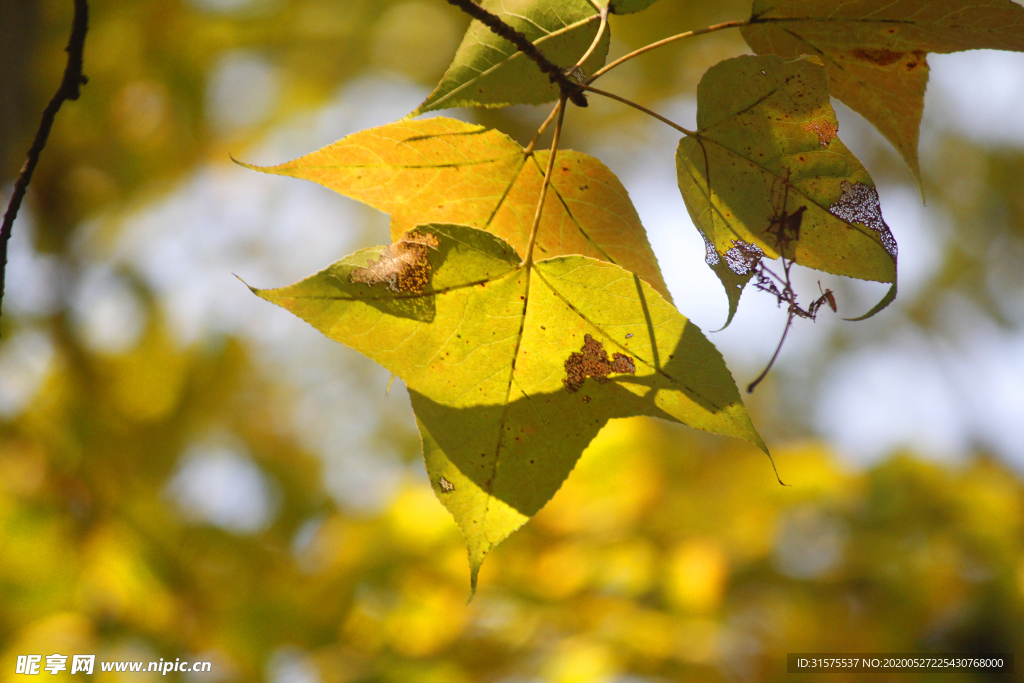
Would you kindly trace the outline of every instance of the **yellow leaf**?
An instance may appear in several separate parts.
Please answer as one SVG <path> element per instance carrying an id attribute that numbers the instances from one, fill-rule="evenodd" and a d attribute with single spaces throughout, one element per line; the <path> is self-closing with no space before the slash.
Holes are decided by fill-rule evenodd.
<path id="1" fill-rule="evenodd" d="M 259 171 L 307 179 L 391 214 L 391 232 L 393 240 L 418 225 L 432 222 L 464 224 L 486 230 L 509 242 L 520 254 L 525 251 L 543 180 L 548 151 L 527 156 L 521 146 L 499 131 L 442 117 L 418 121 L 405 121 L 359 132 L 299 159 L 272 167 L 243 166 Z M 669 298 L 658 264 L 628 193 L 613 173 L 597 159 L 577 151 L 559 151 L 537 238 L 536 254 L 540 259 L 574 253 L 604 260 L 634 272 Z"/>
<path id="2" fill-rule="evenodd" d="M 681 140 L 677 153 L 678 183 L 691 217 L 707 243 L 707 262 L 720 277 L 730 299 L 730 321 L 743 288 L 762 257 L 778 258 L 785 243 L 785 257 L 804 266 L 855 278 L 893 283 L 890 293 L 871 313 L 877 312 L 895 297 L 897 246 L 882 216 L 873 180 L 862 165 L 836 135 L 838 125 L 829 100 L 825 70 L 814 57 L 783 60 L 773 56 L 746 56 L 723 61 L 708 70 L 698 86 L 698 132 Z"/>
<path id="3" fill-rule="evenodd" d="M 754 0 L 751 24 L 741 29 L 744 37 L 755 53 L 791 57 L 814 55 L 820 57 L 828 70 L 830 92 L 874 124 L 899 151 L 920 185 L 921 181 L 917 147 L 928 74 L 927 52 L 946 53 L 971 49 L 995 49 L 1024 51 L 1024 7 L 1007 0 L 864 0 L 837 3 L 833 0 Z"/>
<path id="4" fill-rule="evenodd" d="M 642 279 L 610 263 L 571 254 L 526 264 L 507 243 L 483 231 L 467 226 L 428 224 L 411 231 L 397 244 L 432 245 L 422 259 L 395 260 L 396 277 L 367 283 L 362 271 L 388 263 L 388 254 L 410 252 L 390 245 L 363 250 L 292 286 L 253 292 L 301 317 L 329 337 L 363 353 L 406 381 L 422 437 L 426 468 L 436 495 L 457 521 L 468 543 L 473 586 L 485 555 L 544 506 L 572 470 L 580 454 L 609 419 L 637 415 L 657 416 L 715 433 L 740 437 L 768 452 L 752 424 L 723 358 L 701 332 Z M 424 277 L 406 278 L 401 269 L 417 270 Z"/>

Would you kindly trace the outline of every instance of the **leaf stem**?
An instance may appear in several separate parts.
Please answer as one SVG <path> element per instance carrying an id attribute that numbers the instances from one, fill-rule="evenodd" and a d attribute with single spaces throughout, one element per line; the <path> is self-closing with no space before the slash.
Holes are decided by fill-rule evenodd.
<path id="1" fill-rule="evenodd" d="M 600 23 L 598 31 L 590 46 L 584 55 L 576 63 L 573 70 L 582 66 L 587 61 L 598 45 L 607 27 L 608 20 L 609 6 L 600 8 Z"/>
<path id="2" fill-rule="evenodd" d="M 44 110 L 35 136 L 17 180 L 0 228 L 0 306 L 3 300 L 8 243 L 12 233 L 13 225 L 41 154 L 46 144 L 56 116 L 64 101 L 78 99 L 80 95 L 80 87 L 88 82 L 87 77 L 82 73 L 84 44 L 88 28 L 88 19 L 89 9 L 87 0 L 74 0 L 74 14 L 70 36 L 65 50 L 68 54 L 66 66 L 60 86 Z"/>
<path id="3" fill-rule="evenodd" d="M 565 112 L 565 96 L 563 95 L 557 108 L 558 114 L 548 161 L 545 171 L 539 199 L 536 210 L 526 251 L 524 266 L 528 268 L 533 262 L 533 254 L 547 192 L 552 174 L 555 158 L 557 154 L 559 141 Z"/>
<path id="4" fill-rule="evenodd" d="M 578 106 L 587 107 L 587 100 L 580 91 L 580 86 L 567 78 L 562 69 L 549 60 L 524 34 L 515 29 L 498 17 L 470 0 L 446 0 L 482 23 L 495 34 L 511 43 L 521 52 L 535 63 L 549 77 L 550 81 L 558 85 L 563 98 L 568 99 Z"/>
<path id="5" fill-rule="evenodd" d="M 553 108 L 546 120 L 542 123 L 533 139 L 524 150 L 524 155 L 528 156 L 532 155 L 534 149 L 539 139 L 561 109 L 563 101 L 559 100 L 558 104 Z"/>
<path id="6" fill-rule="evenodd" d="M 610 92 L 602 90 L 586 85 L 582 86 L 582 88 L 587 91 L 610 98 L 637 109 L 657 119 L 688 136 L 697 136 L 696 131 L 691 131 L 685 128 L 647 108 L 632 101 Z"/>
<path id="7" fill-rule="evenodd" d="M 768 374 L 774 363 L 778 357 L 785 341 L 786 337 L 795 317 L 791 309 L 787 317 L 787 322 L 783 334 L 777 347 L 770 361 L 760 375 L 752 382 L 747 386 L 747 393 L 752 393 L 757 386 Z"/>
<path id="8" fill-rule="evenodd" d="M 673 42 L 687 38 L 710 33 L 725 29 L 745 26 L 751 23 L 749 19 L 726 22 L 695 30 L 689 31 L 666 38 L 638 49 L 606 65 L 593 74 L 586 82 L 589 84 L 612 69 L 640 55 Z"/>

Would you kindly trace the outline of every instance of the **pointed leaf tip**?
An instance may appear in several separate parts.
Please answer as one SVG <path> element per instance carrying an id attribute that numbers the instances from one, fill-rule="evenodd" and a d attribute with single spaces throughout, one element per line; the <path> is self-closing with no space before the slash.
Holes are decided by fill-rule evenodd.
<path id="1" fill-rule="evenodd" d="M 526 247 L 530 233 L 523 217 L 533 215 L 539 198 L 548 151 L 526 156 L 523 147 L 499 131 L 445 117 L 399 122 L 355 133 L 312 153 L 280 165 L 253 170 L 310 180 L 390 214 L 392 239 L 399 239 L 407 231 L 425 223 L 452 223 L 482 228 L 502 238 L 521 253 Z M 610 169 L 593 156 L 564 149 L 556 157 L 558 171 L 551 182 L 537 238 L 535 256 L 545 258 L 565 254 L 579 254 L 607 260 L 639 274 L 668 298 L 669 294 L 643 226 L 626 189 Z"/>
<path id="2" fill-rule="evenodd" d="M 270 169 L 273 167 L 260 166 L 248 163 L 235 158 L 229 153 L 229 157 L 235 164 L 247 169 L 265 173 L 274 173 Z"/>
<path id="3" fill-rule="evenodd" d="M 232 273 L 233 276 L 241 282 L 253 293 L 259 295 L 260 290 L 250 285 L 242 279 L 238 274 Z"/>
<path id="4" fill-rule="evenodd" d="M 820 54 L 827 68 L 831 93 L 869 120 L 898 150 L 925 196 L 918 157 L 918 141 L 929 69 L 926 58 L 928 53 L 947 53 L 971 49 L 994 49 L 1024 51 L 1024 7 L 1009 0 L 899 0 L 863 0 L 845 3 L 825 2 L 818 0 L 754 0 L 751 23 L 740 30 L 753 52 L 789 58 L 805 54 Z"/>
<path id="5" fill-rule="evenodd" d="M 405 381 L 420 430 L 426 467 L 436 495 L 457 521 L 469 548 L 472 591 L 485 555 L 544 506 L 572 470 L 583 450 L 609 419 L 637 415 L 657 416 L 715 433 L 739 437 L 767 450 L 752 424 L 724 360 L 706 337 L 647 282 L 614 264 L 574 254 L 524 265 L 512 246 L 489 233 L 466 226 L 433 223 L 419 226 L 399 241 L 431 248 L 408 253 L 390 244 L 360 251 L 301 282 L 260 295 L 301 317 L 328 336 L 366 354 Z"/>
<path id="6" fill-rule="evenodd" d="M 860 317 L 852 318 L 844 318 L 844 320 L 854 322 L 866 320 L 872 317 L 890 305 L 897 298 L 897 283 L 893 282 L 886 294 L 872 309 Z"/>
<path id="7" fill-rule="evenodd" d="M 801 215 L 798 237 L 787 256 L 799 264 L 827 272 L 868 280 L 894 282 L 896 277 L 896 244 L 881 216 L 877 193 L 866 169 L 837 137 L 838 123 L 830 103 L 826 72 L 819 59 L 803 57 L 786 60 L 771 56 L 747 56 L 723 61 L 708 70 L 698 86 L 698 133 L 680 140 L 676 157 L 678 183 L 691 218 L 706 243 L 706 262 L 721 280 L 729 300 L 728 324 L 733 319 L 743 290 L 762 258 L 779 258 L 778 227 L 785 216 Z"/>

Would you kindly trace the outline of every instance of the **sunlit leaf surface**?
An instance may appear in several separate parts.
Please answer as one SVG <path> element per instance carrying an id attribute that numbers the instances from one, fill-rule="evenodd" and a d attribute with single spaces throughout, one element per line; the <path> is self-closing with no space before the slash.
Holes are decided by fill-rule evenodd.
<path id="1" fill-rule="evenodd" d="M 33 680 L 15 673 L 18 655 L 97 653 L 95 680 L 143 681 L 153 674 L 100 672 L 101 661 L 213 661 L 211 674 L 169 674 L 168 680 L 430 683 L 627 681 L 786 682 L 786 652 L 913 651 L 1024 652 L 1024 498 L 1019 459 L 1020 302 L 1024 300 L 1024 160 L 1015 115 L 1002 100 L 1014 71 L 992 69 L 962 91 L 951 82 L 943 95 L 974 124 L 937 109 L 924 170 L 930 208 L 917 214 L 912 197 L 890 184 L 885 216 L 930 237 L 901 244 L 904 272 L 927 269 L 875 329 L 820 335 L 779 374 L 821 377 L 824 395 L 803 381 L 780 382 L 747 404 L 771 422 L 772 452 L 788 488 L 776 485 L 768 461 L 747 443 L 648 418 L 613 420 L 595 437 L 551 502 L 487 557 L 470 605 L 465 543 L 420 463 L 421 444 L 402 391 L 384 399 L 388 373 L 229 283 L 231 271 L 269 282 L 287 282 L 352 251 L 335 233 L 337 198 L 280 178 L 270 184 L 224 168 L 229 154 L 306 153 L 331 132 L 404 115 L 439 81 L 468 20 L 443 0 L 110 0 L 92 3 L 82 98 L 62 107 L 13 232 L 0 338 L 0 681 Z M 73 2 L 0 2 L 0 174 L 9 190 L 63 67 Z M 723 31 L 647 53 L 615 73 L 628 76 L 627 96 L 644 104 L 689 97 L 708 64 L 746 51 L 737 32 Z M 624 51 L 687 30 L 750 14 L 750 1 L 662 2 L 613 24 Z M 567 118 L 573 140 L 638 154 L 614 169 L 654 189 L 648 127 L 595 107 Z M 812 433 L 821 415 L 879 447 L 877 460 L 856 468 L 825 443 L 781 436 Z M 138 305 L 93 305 L 83 286 L 99 271 L 122 275 Z M 480 120 L 527 141 L 540 111 L 508 107 L 476 112 Z M 895 156 L 868 137 L 863 157 L 878 182 L 899 177 Z M 374 253 L 358 277 L 385 291 L 423 280 L 393 277 Z M 370 212 L 344 213 L 349 235 L 378 228 Z M 1012 65 L 1015 55 L 955 56 L 948 63 Z M 992 680 L 986 671 L 940 677 L 943 682 Z M 946 352 L 932 357 L 924 348 L 941 333 Z M 910 330 L 919 342 L 905 348 L 889 340 Z M 585 380 L 601 391 L 633 377 L 619 372 L 607 385 Z M 121 342 L 96 346 L 93 328 Z M 884 455 L 905 440 L 914 450 Z"/>
<path id="2" fill-rule="evenodd" d="M 917 148 L 928 73 L 927 52 L 946 53 L 972 49 L 1024 50 L 1024 7 L 1009 0 L 863 0 L 839 3 L 826 0 L 754 0 L 751 25 L 742 29 L 743 36 L 756 53 L 792 57 L 803 54 L 820 56 L 828 72 L 830 92 L 872 122 L 899 151 L 920 184 L 921 179 Z"/>
<path id="3" fill-rule="evenodd" d="M 516 104 L 539 104 L 557 99 L 559 90 L 537 66 L 511 43 L 497 35 L 480 22 L 474 21 L 468 30 L 450 68 L 436 89 L 411 116 L 435 110 L 474 105 L 501 106 Z M 572 67 L 587 51 L 597 34 L 600 23 L 600 13 L 589 0 L 484 0 L 482 6 L 525 35 L 553 63 L 565 69 Z M 591 74 L 603 65 L 611 34 L 606 29 L 597 47 L 582 66 L 585 73 Z"/>
<path id="4" fill-rule="evenodd" d="M 357 349 L 406 381 L 421 429 L 428 472 L 436 492 L 462 529 L 468 543 L 474 583 L 485 554 L 542 508 L 568 476 L 583 449 L 610 418 L 644 414 L 662 417 L 715 433 L 737 436 L 766 449 L 749 418 L 722 357 L 701 332 L 641 278 L 612 264 L 580 256 L 559 257 L 524 266 L 509 244 L 485 232 L 465 226 L 432 224 L 420 226 L 392 245 L 363 250 L 288 288 L 253 291 L 299 316 L 331 338 Z"/>
<path id="5" fill-rule="evenodd" d="M 276 167 L 250 167 L 260 171 L 308 179 L 391 214 L 391 232 L 393 240 L 420 223 L 451 222 L 482 228 L 504 239 L 520 252 L 525 251 L 539 198 L 548 152 L 525 156 L 523 148 L 502 132 L 441 117 L 418 121 L 403 121 L 356 133 L 317 151 Z M 638 274 L 664 295 L 669 296 L 653 252 L 628 194 L 614 174 L 597 159 L 579 152 L 559 151 L 535 246 L 540 258 L 574 253 L 606 260 Z"/>
<path id="6" fill-rule="evenodd" d="M 785 247 L 785 257 L 801 265 L 836 274 L 894 284 L 889 296 L 895 296 L 897 246 L 882 218 L 876 190 L 867 171 L 837 136 L 838 124 L 829 100 L 825 70 L 815 57 L 783 60 L 773 56 L 745 57 L 724 61 L 708 70 L 698 88 L 698 134 L 682 138 L 676 154 L 679 185 L 691 216 L 707 243 L 707 261 L 723 282 L 730 301 L 730 321 L 743 288 L 761 256 L 780 257 L 780 223 L 795 215 L 799 231 Z"/>

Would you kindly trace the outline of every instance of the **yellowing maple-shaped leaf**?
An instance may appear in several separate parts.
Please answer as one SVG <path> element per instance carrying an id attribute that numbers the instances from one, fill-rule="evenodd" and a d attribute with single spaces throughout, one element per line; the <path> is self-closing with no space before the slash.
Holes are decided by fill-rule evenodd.
<path id="1" fill-rule="evenodd" d="M 473 20 L 447 72 L 433 93 L 410 116 L 441 109 L 468 106 L 503 106 L 515 104 L 538 104 L 558 99 L 559 90 L 539 68 L 510 42 L 498 36 L 482 23 Z M 481 6 L 527 37 L 549 61 L 564 69 L 572 67 L 587 52 L 598 32 L 600 24 L 600 11 L 588 0 L 483 0 Z M 603 65 L 611 34 L 606 28 L 598 45 L 581 67 L 588 75 Z"/>
<path id="2" fill-rule="evenodd" d="M 418 121 L 403 121 L 359 132 L 293 161 L 272 167 L 245 166 L 259 171 L 308 179 L 391 214 L 392 239 L 421 223 L 444 222 L 472 225 L 500 236 L 521 252 L 525 250 L 539 199 L 548 152 L 527 155 L 519 144 L 499 131 L 442 117 Z M 624 187 L 611 171 L 594 157 L 573 151 L 558 152 L 537 238 L 536 255 L 541 258 L 565 254 L 580 254 L 609 261 L 640 275 L 667 297 L 668 293 L 645 231 Z"/>
<path id="3" fill-rule="evenodd" d="M 714 433 L 741 437 L 765 450 L 721 356 L 705 336 L 654 289 L 635 274 L 607 262 L 573 254 L 526 264 L 508 242 L 469 226 L 430 224 L 417 227 L 394 244 L 361 250 L 301 282 L 280 289 L 252 291 L 289 310 L 331 338 L 363 353 L 406 381 L 422 435 L 427 468 L 434 490 L 462 529 L 468 544 L 473 583 L 486 553 L 538 511 L 560 487 L 588 443 L 609 419 L 634 415 L 654 415 Z"/>
<path id="4" fill-rule="evenodd" d="M 707 260 L 723 282 L 730 301 L 729 322 L 734 314 L 743 288 L 761 257 L 780 257 L 780 233 L 798 231 L 785 244 L 785 258 L 814 269 L 861 279 L 894 283 L 888 295 L 869 315 L 886 306 L 895 296 L 897 245 L 882 218 L 877 192 L 867 171 L 837 136 L 838 123 L 830 103 L 825 70 L 815 57 L 785 60 L 772 56 L 747 56 L 723 61 L 708 70 L 698 86 L 698 134 L 681 139 L 677 152 L 678 183 L 690 214 L 707 245 Z"/>
<path id="5" fill-rule="evenodd" d="M 756 53 L 792 57 L 803 54 L 820 56 L 827 68 L 831 93 L 872 122 L 896 147 L 920 183 L 917 147 L 928 74 L 927 52 L 946 53 L 971 49 L 1024 50 L 1024 8 L 1010 0 L 867 0 L 839 2 L 832 0 L 754 0 L 751 24 L 742 29 L 743 36 Z"/>

